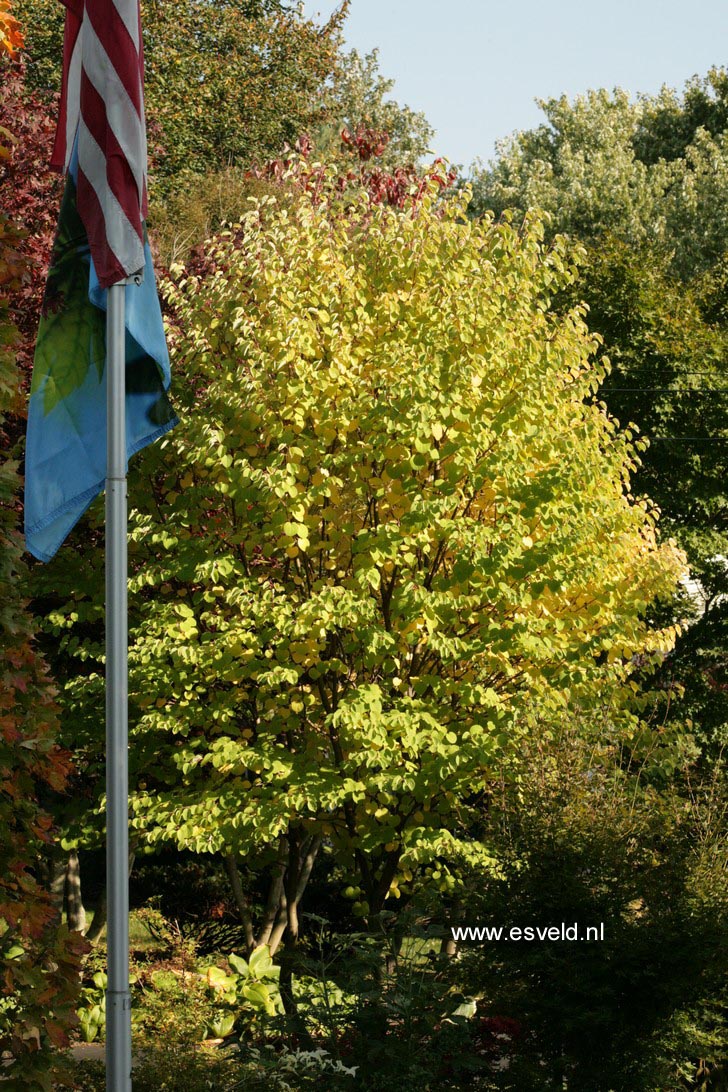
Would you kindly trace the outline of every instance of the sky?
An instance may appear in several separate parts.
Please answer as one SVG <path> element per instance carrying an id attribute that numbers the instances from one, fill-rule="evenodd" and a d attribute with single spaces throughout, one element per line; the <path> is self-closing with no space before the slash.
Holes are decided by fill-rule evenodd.
<path id="1" fill-rule="evenodd" d="M 692 74 L 704 75 L 711 66 L 728 64 L 728 4 L 723 0 L 556 0 L 549 3 L 521 0 L 353 0 L 345 28 L 346 44 L 364 54 L 378 46 L 380 73 L 396 82 L 391 97 L 425 113 L 436 132 L 432 151 L 466 167 L 477 157 L 486 162 L 495 155 L 495 141 L 518 129 L 532 128 L 544 119 L 534 99 L 582 93 L 591 88 L 620 86 L 631 93 L 656 93 L 663 84 L 681 89 Z M 305 15 L 323 22 L 339 4 L 333 0 L 305 0 Z"/>

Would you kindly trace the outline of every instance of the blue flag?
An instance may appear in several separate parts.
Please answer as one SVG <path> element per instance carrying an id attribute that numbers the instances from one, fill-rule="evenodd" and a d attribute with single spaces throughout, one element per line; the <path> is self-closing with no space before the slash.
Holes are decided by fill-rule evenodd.
<path id="1" fill-rule="evenodd" d="M 28 551 L 43 562 L 50 559 L 96 496 L 103 490 L 106 471 L 106 361 L 105 334 L 107 289 L 100 288 L 90 253 L 87 235 L 76 206 L 76 164 L 74 156 L 67 179 L 44 300 L 34 360 L 25 455 L 25 538 Z M 168 431 L 178 422 L 167 396 L 170 384 L 169 358 L 149 247 L 145 242 L 144 282 L 125 286 L 126 361 L 126 430 L 127 458 Z"/>

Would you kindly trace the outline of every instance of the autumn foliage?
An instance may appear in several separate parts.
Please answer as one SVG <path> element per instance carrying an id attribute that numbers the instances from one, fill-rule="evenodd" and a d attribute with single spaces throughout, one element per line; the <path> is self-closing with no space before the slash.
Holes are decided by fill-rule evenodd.
<path id="1" fill-rule="evenodd" d="M 17 51 L 23 47 L 23 39 L 19 24 L 10 11 L 9 0 L 0 0 L 0 54 L 6 54 L 12 58 L 17 57 Z"/>
<path id="2" fill-rule="evenodd" d="M 57 907 L 37 877 L 39 857 L 52 841 L 52 818 L 38 805 L 39 796 L 63 791 L 70 768 L 69 755 L 56 745 L 57 714 L 50 676 L 34 642 L 33 625 L 21 594 L 26 578 L 17 513 L 21 482 L 16 461 L 5 457 L 0 468 L 0 656 L 0 969 L 2 980 L 0 1008 L 0 1048 L 14 1059 L 6 1071 L 8 1087 L 29 1090 L 52 1088 L 52 1049 L 68 1045 L 68 1029 L 75 1021 L 79 962 L 85 941 L 58 923 Z M 0 219 L 0 436 L 6 449 L 16 434 L 23 400 L 17 362 L 27 371 L 48 250 L 52 239 L 50 190 L 54 184 L 38 165 L 46 162 L 51 130 L 47 108 L 37 98 L 23 99 L 23 68 L 5 62 L 0 97 L 3 117 L 9 117 L 14 131 L 0 130 L 0 191 L 4 211 Z M 21 41 L 17 26 L 0 0 L 0 44 L 10 56 Z M 6 413 L 14 414 L 14 423 L 7 424 Z"/>
<path id="3" fill-rule="evenodd" d="M 352 133 L 345 127 L 340 134 L 342 147 L 350 156 L 350 163 L 344 162 L 335 181 L 335 190 L 342 194 L 355 187 L 364 190 L 373 204 L 384 205 L 402 210 L 412 202 L 420 203 L 433 183 L 440 191 L 453 185 L 457 177 L 456 170 L 446 168 L 444 159 L 436 159 L 429 169 L 422 170 L 411 164 L 388 169 L 376 162 L 383 154 L 389 142 L 389 135 L 384 131 L 361 126 Z M 248 172 L 250 178 L 291 184 L 295 188 L 313 194 L 321 190 L 329 172 L 324 164 L 312 161 L 312 141 L 305 135 L 282 155 Z"/>
<path id="4" fill-rule="evenodd" d="M 7 218 L 16 228 L 11 254 L 8 241 L 4 245 L 5 262 L 12 259 L 12 283 L 7 283 L 8 271 L 0 269 L 0 285 L 7 296 L 10 316 L 20 335 L 16 350 L 24 391 L 29 383 L 35 337 L 62 189 L 62 178 L 49 167 L 55 129 L 55 100 L 26 89 L 24 64 L 3 62 L 0 83 L 0 116 L 10 120 L 12 132 L 0 129 L 0 206 Z"/>

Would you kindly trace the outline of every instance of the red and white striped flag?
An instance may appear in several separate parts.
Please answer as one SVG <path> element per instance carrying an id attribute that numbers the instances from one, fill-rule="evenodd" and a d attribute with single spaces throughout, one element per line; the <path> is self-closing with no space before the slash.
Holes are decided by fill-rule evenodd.
<path id="1" fill-rule="evenodd" d="M 143 64 L 139 0 L 61 0 L 67 8 L 61 105 L 53 163 L 67 174 L 34 357 L 25 452 L 25 524 L 27 549 L 40 559 L 48 561 L 106 483 L 107 468 L 107 359 L 104 329 L 110 287 L 124 280 L 126 458 L 172 429 L 177 420 L 169 399 L 170 363 L 150 249 L 145 237 L 147 163 L 143 100 Z M 129 278 L 143 270 L 143 279 Z"/>
<path id="2" fill-rule="evenodd" d="M 87 233 L 95 269 L 101 286 L 105 288 L 143 269 L 145 264 L 143 224 L 147 211 L 147 153 L 143 97 L 143 54 L 139 0 L 61 0 L 67 9 L 60 111 L 52 166 L 67 171 L 76 139 L 78 152 L 77 208 Z"/>

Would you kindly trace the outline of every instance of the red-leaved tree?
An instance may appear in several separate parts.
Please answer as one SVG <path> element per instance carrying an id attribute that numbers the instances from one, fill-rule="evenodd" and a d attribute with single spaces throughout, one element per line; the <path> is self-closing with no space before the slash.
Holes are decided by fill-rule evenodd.
<path id="1" fill-rule="evenodd" d="M 68 1045 L 68 1033 L 76 1020 L 80 963 L 86 941 L 59 924 L 57 906 L 38 879 L 38 865 L 44 849 L 53 841 L 52 820 L 38 802 L 43 794 L 63 792 L 70 769 L 69 755 L 56 744 L 57 715 L 51 678 L 35 644 L 32 619 L 21 595 L 26 579 L 22 540 L 18 530 L 20 480 L 17 461 L 4 455 L 0 465 L 0 776 L 0 1050 L 7 1052 L 3 1080 L 8 1088 L 33 1092 L 58 1087 L 57 1049 Z M 24 97 L 22 67 L 0 60 L 0 111 L 6 125 L 0 131 L 0 330 L 0 441 L 7 453 L 20 433 L 36 327 L 57 206 L 57 182 L 47 169 L 52 128 L 49 108 L 37 99 Z"/>
<path id="2" fill-rule="evenodd" d="M 63 184 L 61 176 L 49 167 L 53 144 L 57 106 L 55 98 L 26 90 L 23 62 L 0 61 L 0 116 L 10 132 L 0 130 L 0 205 L 6 218 L 17 229 L 14 246 L 21 263 L 15 263 L 12 283 L 3 285 L 3 294 L 8 301 L 9 315 L 19 334 L 16 352 L 23 392 L 29 388 L 33 353 L 46 277 L 56 226 Z"/>
<path id="3" fill-rule="evenodd" d="M 402 209 L 410 202 L 419 203 L 433 180 L 444 190 L 456 181 L 455 169 L 443 170 L 444 160 L 437 158 L 430 167 L 420 171 L 414 164 L 401 165 L 389 171 L 375 162 L 383 153 L 389 141 L 389 135 L 384 131 L 361 126 L 352 133 L 346 128 L 341 131 L 342 150 L 349 153 L 350 165 L 343 163 L 337 180 L 337 188 L 341 194 L 353 186 L 365 189 L 373 203 Z M 328 167 L 322 164 L 311 164 L 312 143 L 305 134 L 288 153 L 248 172 L 250 178 L 291 184 L 315 193 Z"/>

